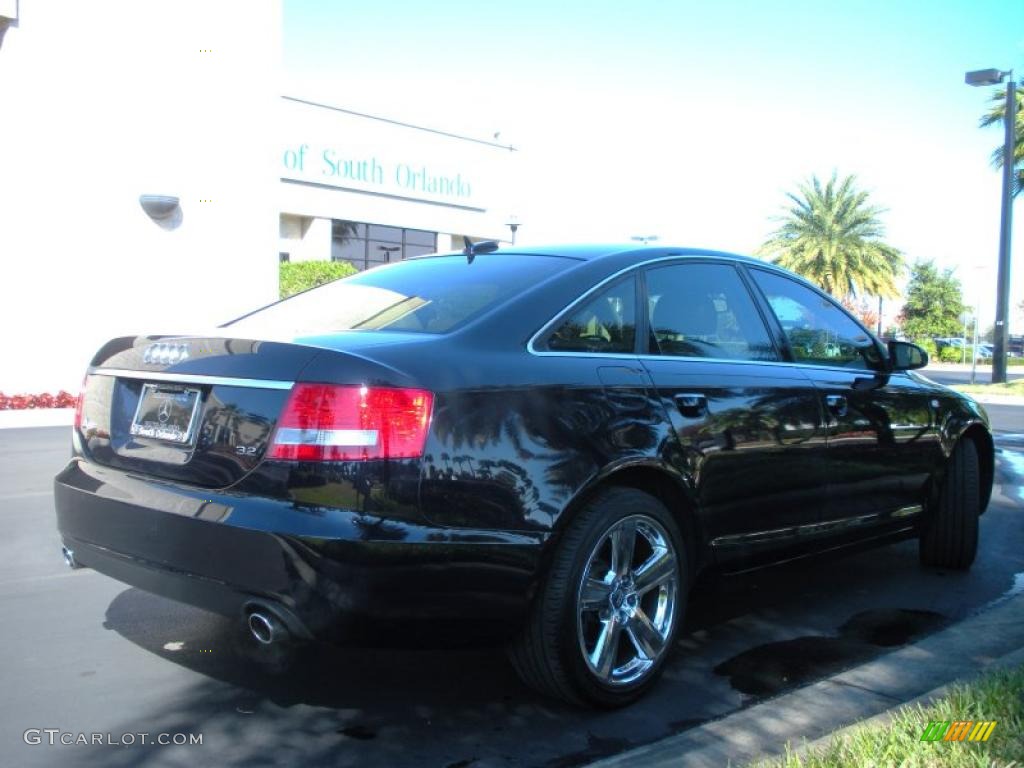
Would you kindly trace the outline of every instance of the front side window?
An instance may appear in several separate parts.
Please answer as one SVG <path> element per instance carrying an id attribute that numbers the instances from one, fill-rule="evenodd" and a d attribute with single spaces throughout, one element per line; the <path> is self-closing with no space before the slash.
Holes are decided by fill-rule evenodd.
<path id="1" fill-rule="evenodd" d="M 876 343 L 860 326 L 832 301 L 796 281 L 776 274 L 754 269 L 751 274 L 763 292 L 785 333 L 795 361 L 818 365 L 878 370 L 883 362 Z"/>
<path id="2" fill-rule="evenodd" d="M 635 299 L 635 278 L 630 277 L 601 292 L 597 296 L 586 301 L 561 323 L 549 337 L 547 343 L 548 349 L 555 351 L 594 352 L 599 353 L 634 353 L 636 326 Z"/>
<path id="3" fill-rule="evenodd" d="M 695 263 L 675 265 L 651 269 L 647 273 L 648 305 L 651 335 L 650 353 L 670 356 L 699 357 L 738 360 L 777 360 L 777 355 L 766 328 L 746 287 L 734 267 L 726 264 Z"/>

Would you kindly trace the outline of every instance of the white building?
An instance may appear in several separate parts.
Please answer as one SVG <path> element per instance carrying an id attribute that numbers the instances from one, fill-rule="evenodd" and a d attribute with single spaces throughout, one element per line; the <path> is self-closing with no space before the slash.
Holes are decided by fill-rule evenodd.
<path id="1" fill-rule="evenodd" d="M 279 154 L 280 258 L 292 260 L 323 259 L 347 260 L 360 269 L 403 258 L 462 247 L 462 238 L 507 240 L 510 236 L 508 182 L 515 151 L 511 147 L 360 113 L 287 94 L 281 100 L 282 149 Z"/>
<path id="2" fill-rule="evenodd" d="M 153 0 L 110 0 L 101 4 L 69 0 L 0 0 L 0 350 L 0 393 L 76 391 L 92 353 L 109 337 L 139 333 L 177 333 L 218 324 L 277 298 L 279 260 L 344 259 L 359 267 L 460 246 L 462 237 L 510 240 L 508 182 L 516 153 L 506 146 L 360 113 L 302 94 L 280 94 L 281 9 L 278 0 L 157 3 Z"/>

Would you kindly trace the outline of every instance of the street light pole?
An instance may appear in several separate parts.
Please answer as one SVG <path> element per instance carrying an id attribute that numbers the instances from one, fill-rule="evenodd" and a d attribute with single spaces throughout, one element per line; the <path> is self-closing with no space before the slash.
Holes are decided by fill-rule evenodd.
<path id="1" fill-rule="evenodd" d="M 1014 170 L 1014 159 L 1016 116 L 1016 86 L 1012 70 L 1004 72 L 997 69 L 985 69 L 965 73 L 965 83 L 974 86 L 995 85 L 1007 80 L 1004 122 L 1005 132 L 1004 141 L 1001 216 L 996 305 L 992 375 L 992 383 L 1006 383 L 1006 363 L 1008 347 L 1008 321 L 1010 277 L 1012 213 Z"/>
<path id="2" fill-rule="evenodd" d="M 522 225 L 517 216 L 513 215 L 507 219 L 506 226 L 510 227 L 511 235 L 511 244 L 515 246 L 517 229 Z"/>
<path id="3" fill-rule="evenodd" d="M 968 324 L 970 317 L 966 310 L 961 314 L 961 319 L 963 323 L 962 348 L 962 364 L 966 365 L 967 345 Z"/>
<path id="4" fill-rule="evenodd" d="M 996 319 L 995 323 L 992 379 L 993 383 L 1003 383 L 1007 382 L 1008 322 L 1010 283 L 1012 212 L 1013 197 L 1015 133 L 1016 119 L 1016 85 L 1010 70 L 1006 88 L 1005 125 L 1005 137 L 1003 163 L 1003 176 L 999 263 L 998 261 Z"/>

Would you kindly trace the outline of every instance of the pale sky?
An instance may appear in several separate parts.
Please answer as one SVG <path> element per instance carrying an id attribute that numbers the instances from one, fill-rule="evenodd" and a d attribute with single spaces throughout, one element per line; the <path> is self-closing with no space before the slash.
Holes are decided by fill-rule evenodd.
<path id="1" fill-rule="evenodd" d="M 907 256 L 957 268 L 969 304 L 981 291 L 982 323 L 992 322 L 998 244 L 1000 175 L 989 165 L 989 152 L 1002 141 L 1001 129 L 977 127 L 992 89 L 965 86 L 964 71 L 992 66 L 1024 73 L 1024 0 L 900 0 L 749 2 L 534 2 L 329 3 L 312 0 L 284 0 L 285 92 L 294 87 L 350 108 L 478 137 L 493 137 L 519 148 L 519 242 L 623 241 L 634 235 L 658 234 L 660 242 L 750 253 L 766 238 L 789 190 L 811 174 L 853 173 L 882 207 L 889 241 Z M 1024 268 L 1013 271 L 1012 304 L 1024 299 Z M 1018 202 L 1014 252 L 1019 260 L 1024 229 Z"/>

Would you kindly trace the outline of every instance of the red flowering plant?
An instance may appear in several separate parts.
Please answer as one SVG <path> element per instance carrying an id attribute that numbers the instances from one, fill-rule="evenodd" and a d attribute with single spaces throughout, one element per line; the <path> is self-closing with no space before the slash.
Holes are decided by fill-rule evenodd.
<path id="1" fill-rule="evenodd" d="M 17 410 L 47 408 L 73 408 L 76 404 L 76 397 L 67 391 L 61 390 L 55 395 L 45 393 L 33 395 L 26 394 L 7 395 L 0 391 L 0 411 L 7 410 Z"/>

